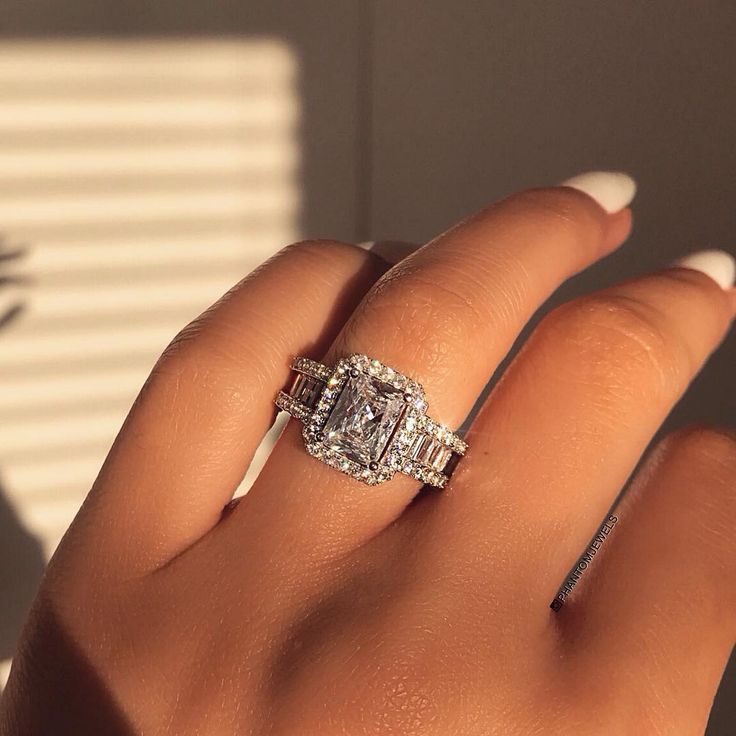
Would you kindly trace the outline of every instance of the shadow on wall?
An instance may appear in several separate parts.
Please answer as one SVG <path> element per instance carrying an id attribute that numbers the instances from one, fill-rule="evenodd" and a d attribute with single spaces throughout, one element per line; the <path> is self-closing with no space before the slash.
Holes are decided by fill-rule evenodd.
<path id="1" fill-rule="evenodd" d="M 0 609 L 0 660 L 12 658 L 16 642 L 45 565 L 45 558 L 40 543 L 23 525 L 7 497 L 0 477 L 0 598 L 2 602 Z M 8 327 L 24 312 L 23 300 L 12 300 L 7 304 L 0 305 L 0 332 Z M 4 240 L 0 240 L 0 269 L 7 263 L 21 259 L 26 249 L 8 247 Z M 7 287 L 22 283 L 23 279 L 16 276 L 6 276 L 0 272 L 0 294 L 6 291 Z"/>
<path id="2" fill-rule="evenodd" d="M 0 481 L 0 587 L 3 603 L 0 609 L 0 659 L 8 659 L 13 656 L 16 642 L 45 565 L 45 561 L 41 546 L 34 536 L 25 529 L 6 497 Z"/>

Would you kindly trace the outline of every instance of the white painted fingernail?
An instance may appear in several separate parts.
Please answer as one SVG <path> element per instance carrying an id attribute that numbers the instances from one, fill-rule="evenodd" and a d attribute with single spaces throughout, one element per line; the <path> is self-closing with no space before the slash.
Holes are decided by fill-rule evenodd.
<path id="1" fill-rule="evenodd" d="M 736 261 L 732 255 L 724 251 L 718 250 L 702 250 L 690 254 L 674 262 L 673 266 L 699 271 L 712 279 L 723 289 L 728 289 L 732 287 L 736 279 Z"/>
<path id="2" fill-rule="evenodd" d="M 637 186 L 635 180 L 626 173 L 611 171 L 594 171 L 580 174 L 561 182 L 560 186 L 566 186 L 574 188 L 586 194 L 592 198 L 609 214 L 618 212 L 631 203 L 636 193 Z"/>

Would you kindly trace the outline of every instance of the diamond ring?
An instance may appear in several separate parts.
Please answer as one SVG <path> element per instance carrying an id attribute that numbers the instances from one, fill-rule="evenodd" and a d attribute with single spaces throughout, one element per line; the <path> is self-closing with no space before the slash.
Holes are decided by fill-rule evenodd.
<path id="1" fill-rule="evenodd" d="M 304 423 L 303 435 L 307 452 L 329 465 L 369 485 L 376 485 L 392 478 L 396 472 L 402 472 L 428 485 L 444 487 L 459 460 L 467 450 L 467 444 L 453 432 L 428 416 L 424 390 L 419 383 L 374 359 L 358 354 L 339 360 L 334 369 L 307 358 L 297 357 L 291 366 L 295 374 L 289 389 L 279 392 L 275 404 Z"/>

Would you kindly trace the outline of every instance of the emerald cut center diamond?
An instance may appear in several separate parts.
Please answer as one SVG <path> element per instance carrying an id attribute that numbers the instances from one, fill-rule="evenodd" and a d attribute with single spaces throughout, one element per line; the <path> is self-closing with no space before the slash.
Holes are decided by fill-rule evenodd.
<path id="1" fill-rule="evenodd" d="M 372 376 L 360 372 L 349 376 L 323 428 L 324 444 L 334 451 L 353 461 L 366 466 L 379 461 L 397 426 L 400 421 L 406 407 L 406 402 L 402 391 Z"/>

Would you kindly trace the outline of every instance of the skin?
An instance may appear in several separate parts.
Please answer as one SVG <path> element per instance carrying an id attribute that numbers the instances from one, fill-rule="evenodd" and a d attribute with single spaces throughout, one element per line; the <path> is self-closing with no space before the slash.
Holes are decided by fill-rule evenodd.
<path id="1" fill-rule="evenodd" d="M 228 504 L 274 414 L 273 397 L 288 380 L 291 356 L 336 357 L 364 351 L 423 383 L 434 418 L 458 426 L 529 317 L 562 281 L 619 247 L 631 230 L 630 210 L 608 215 L 588 196 L 565 186 L 519 192 L 470 218 L 392 267 L 355 246 L 323 241 L 292 245 L 253 273 L 179 335 L 161 358 L 136 401 L 91 492 L 49 566 L 19 647 L 0 713 L 0 734 L 152 734 L 353 735 L 702 734 L 717 684 L 736 637 L 735 436 L 725 429 L 691 426 L 656 446 L 626 496 L 615 529 L 559 614 L 547 607 L 671 407 L 724 336 L 736 311 L 735 295 L 693 269 L 673 268 L 630 280 L 557 308 L 543 319 L 484 405 L 467 436 L 471 448 L 444 492 L 423 492 L 406 476 L 371 489 L 306 455 L 297 421 L 290 422 L 251 491 L 237 504 Z"/>

